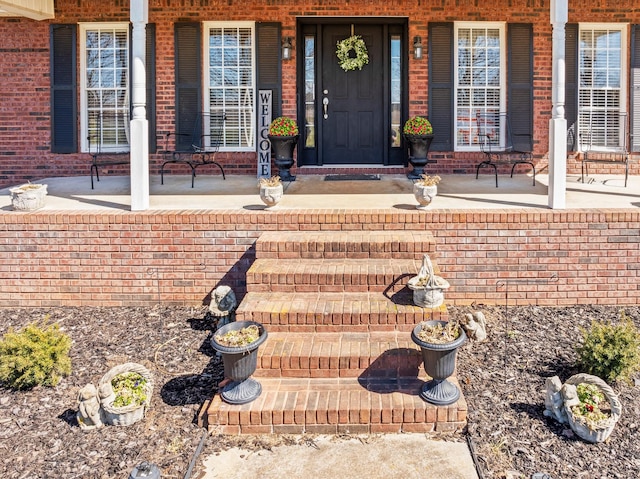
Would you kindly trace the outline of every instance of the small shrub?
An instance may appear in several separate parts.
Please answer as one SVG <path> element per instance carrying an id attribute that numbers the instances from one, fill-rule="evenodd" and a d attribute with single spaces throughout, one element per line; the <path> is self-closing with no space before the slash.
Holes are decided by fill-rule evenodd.
<path id="1" fill-rule="evenodd" d="M 593 321 L 589 330 L 583 330 L 583 343 L 575 348 L 578 355 L 578 364 L 587 372 L 603 379 L 608 382 L 613 382 L 618 379 L 629 380 L 634 373 L 640 370 L 640 334 L 631 320 L 625 313 L 621 312 L 619 324 L 599 322 Z"/>
<path id="2" fill-rule="evenodd" d="M 58 324 L 48 326 L 31 323 L 17 333 L 11 329 L 5 334 L 0 342 L 0 381 L 15 389 L 28 389 L 37 385 L 54 386 L 58 384 L 62 376 L 68 376 L 71 372 L 71 361 L 69 355 L 71 340 L 67 335 L 60 332 Z"/>

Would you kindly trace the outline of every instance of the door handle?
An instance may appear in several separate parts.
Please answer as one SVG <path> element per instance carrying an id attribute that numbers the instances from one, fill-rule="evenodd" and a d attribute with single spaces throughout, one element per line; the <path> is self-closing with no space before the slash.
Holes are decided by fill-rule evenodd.
<path id="1" fill-rule="evenodd" d="M 326 97 L 324 97 L 322 101 L 323 105 L 323 117 L 325 120 L 328 119 L 328 109 L 329 99 Z"/>

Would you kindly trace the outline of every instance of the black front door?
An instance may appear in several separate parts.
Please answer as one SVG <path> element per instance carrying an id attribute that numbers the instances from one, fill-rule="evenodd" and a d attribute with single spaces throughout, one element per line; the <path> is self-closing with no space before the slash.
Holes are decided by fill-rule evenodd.
<path id="1" fill-rule="evenodd" d="M 385 119 L 385 101 L 383 50 L 383 25 L 355 25 L 345 24 L 343 25 L 325 25 L 322 31 L 322 47 L 321 51 L 319 96 L 317 117 L 319 122 L 321 164 L 328 165 L 346 164 L 369 165 L 376 164 L 380 165 L 384 163 L 385 140 L 383 132 L 388 130 Z M 353 34 L 361 35 L 367 47 L 370 62 L 360 70 L 344 71 L 340 66 L 336 54 L 336 43 L 351 36 L 353 28 Z"/>

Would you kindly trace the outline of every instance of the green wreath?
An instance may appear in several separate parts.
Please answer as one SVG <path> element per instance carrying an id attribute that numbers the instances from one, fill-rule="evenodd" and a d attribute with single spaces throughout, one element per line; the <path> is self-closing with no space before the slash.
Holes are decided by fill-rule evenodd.
<path id="1" fill-rule="evenodd" d="M 361 70 L 364 65 L 369 63 L 368 52 L 364 40 L 358 35 L 352 35 L 352 36 L 337 43 L 337 47 L 336 54 L 339 60 L 340 67 L 345 71 L 352 71 L 356 69 Z M 355 58 L 350 57 L 350 53 L 353 49 L 355 53 Z"/>

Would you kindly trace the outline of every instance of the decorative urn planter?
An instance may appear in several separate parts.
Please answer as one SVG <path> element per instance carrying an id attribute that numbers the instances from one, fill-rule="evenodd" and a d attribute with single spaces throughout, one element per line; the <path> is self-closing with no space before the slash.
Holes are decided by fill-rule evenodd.
<path id="1" fill-rule="evenodd" d="M 144 418 L 145 412 L 149 407 L 153 390 L 153 377 L 147 368 L 137 363 L 125 363 L 112 368 L 99 380 L 98 390 L 105 423 L 110 425 L 123 426 L 130 425 Z M 125 385 L 121 387 L 118 385 L 121 380 Z"/>
<path id="2" fill-rule="evenodd" d="M 294 151 L 298 141 L 299 135 L 298 125 L 294 119 L 285 116 L 281 116 L 274 119 L 269 126 L 268 135 L 274 155 L 274 162 L 278 168 L 280 178 L 285 181 L 294 181 L 295 177 L 291 175 L 290 170 L 294 163 Z"/>
<path id="3" fill-rule="evenodd" d="M 28 183 L 10 189 L 11 199 L 13 209 L 17 211 L 32 211 L 43 207 L 45 203 L 45 198 L 47 194 L 47 184 L 34 184 Z"/>
<path id="4" fill-rule="evenodd" d="M 422 185 L 418 183 L 414 183 L 413 188 L 413 193 L 415 198 L 418 203 L 417 209 L 424 209 L 428 207 L 431 203 L 437 194 L 437 185 Z"/>
<path id="5" fill-rule="evenodd" d="M 260 194 L 261 200 L 266 204 L 267 208 L 272 207 L 279 203 L 283 196 L 283 184 L 273 186 L 260 186 Z"/>
<path id="6" fill-rule="evenodd" d="M 291 175 L 290 169 L 294 164 L 294 151 L 298 141 L 299 135 L 289 136 L 280 136 L 268 135 L 274 155 L 274 162 L 278 169 L 278 174 L 283 181 L 295 181 L 295 176 Z"/>
<path id="7" fill-rule="evenodd" d="M 564 399 L 564 409 L 569 425 L 576 435 L 588 442 L 596 443 L 605 441 L 611 434 L 617 422 L 621 416 L 622 406 L 617 395 L 609 385 L 599 377 L 587 374 L 576 374 L 567 380 L 561 392 Z M 607 402 L 606 409 L 610 409 L 609 413 L 602 418 L 594 422 L 588 418 L 595 413 L 594 409 L 599 407 L 600 402 Z M 585 410 L 586 415 L 581 415 L 581 410 Z M 586 385 L 589 389 L 580 389 Z M 586 402 L 580 401 L 581 396 Z"/>
<path id="8" fill-rule="evenodd" d="M 405 134 L 404 136 L 409 146 L 409 162 L 414 169 L 406 176 L 410 179 L 418 179 L 424 172 L 424 168 L 429 162 L 428 155 L 431 143 L 432 143 L 434 136 L 433 134 L 427 135 L 415 135 Z"/>
<path id="9" fill-rule="evenodd" d="M 248 403 L 258 398 L 263 390 L 261 384 L 250 376 L 254 373 L 257 366 L 258 347 L 267 339 L 267 333 L 262 324 L 251 321 L 231 322 L 217 330 L 211 340 L 212 348 L 222 354 L 225 378 L 232 380 L 221 389 L 221 398 L 226 402 L 232 404 L 243 404 Z M 255 334 L 256 339 L 244 344 L 244 342 L 237 346 L 231 346 L 223 344 L 223 338 L 243 333 L 248 328 L 253 328 L 257 330 Z"/>
<path id="10" fill-rule="evenodd" d="M 460 396 L 460 390 L 453 384 L 446 379 L 455 372 L 457 349 L 465 343 L 466 335 L 463 329 L 456 324 L 458 336 L 454 340 L 443 342 L 436 342 L 430 339 L 423 339 L 423 330 L 435 329 L 437 333 L 445 328 L 448 323 L 444 321 L 426 321 L 416 326 L 413 330 L 411 335 L 412 339 L 421 349 L 425 371 L 432 379 L 423 385 L 419 395 L 423 400 L 436 405 L 448 405 L 456 402 Z"/>
<path id="11" fill-rule="evenodd" d="M 444 301 L 444 290 L 450 287 L 450 283 L 443 278 L 435 274 L 432 263 L 428 255 L 426 253 L 423 258 L 423 262 L 419 273 L 408 281 L 407 285 L 413 292 L 413 301 L 416 306 L 427 308 L 436 308 L 442 305 Z"/>

